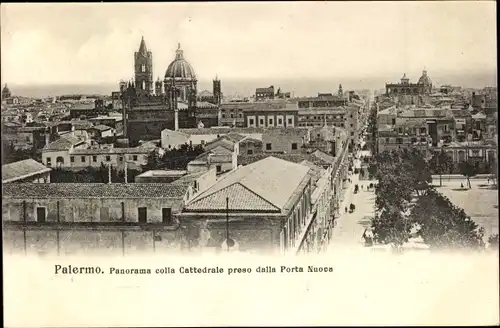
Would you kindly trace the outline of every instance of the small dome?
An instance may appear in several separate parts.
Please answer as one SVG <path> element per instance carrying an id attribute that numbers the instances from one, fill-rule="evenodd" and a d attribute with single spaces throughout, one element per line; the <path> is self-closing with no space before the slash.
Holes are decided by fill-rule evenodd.
<path id="1" fill-rule="evenodd" d="M 11 91 L 9 89 L 7 85 L 6 83 L 2 91 L 3 93 L 7 93 Z"/>
<path id="2" fill-rule="evenodd" d="M 424 70 L 421 77 L 419 78 L 418 83 L 418 84 L 431 85 L 432 85 L 432 81 L 431 80 L 427 74 L 427 71 Z"/>
<path id="3" fill-rule="evenodd" d="M 181 49 L 179 44 L 176 52 L 176 56 L 174 61 L 169 65 L 166 71 L 165 76 L 166 79 L 170 79 L 175 78 L 180 79 L 195 80 L 196 76 L 194 70 L 190 64 L 185 60 L 183 56 L 183 52 Z"/>

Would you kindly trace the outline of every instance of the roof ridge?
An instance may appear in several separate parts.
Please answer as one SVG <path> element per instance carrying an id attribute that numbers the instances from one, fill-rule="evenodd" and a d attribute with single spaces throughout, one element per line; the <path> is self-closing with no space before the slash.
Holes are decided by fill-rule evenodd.
<path id="1" fill-rule="evenodd" d="M 201 197 L 193 199 L 187 206 L 190 206 L 209 197 L 211 197 L 231 187 L 236 186 L 240 186 L 254 195 L 259 199 L 270 205 L 276 209 L 276 210 L 281 211 L 281 209 L 277 206 L 268 200 L 264 198 L 243 184 L 239 181 L 236 181 L 212 193 L 208 193 L 205 195 Z"/>
<path id="2" fill-rule="evenodd" d="M 252 190 L 248 187 L 243 184 L 239 181 L 234 183 L 234 184 L 238 184 L 240 185 L 247 190 L 258 197 L 260 199 L 276 208 L 276 209 L 281 211 L 281 209 L 276 205 L 270 201 L 264 198 Z"/>

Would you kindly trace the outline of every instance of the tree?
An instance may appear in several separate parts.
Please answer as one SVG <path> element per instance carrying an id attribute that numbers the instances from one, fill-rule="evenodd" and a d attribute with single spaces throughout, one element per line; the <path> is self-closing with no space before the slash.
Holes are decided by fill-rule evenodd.
<path id="1" fill-rule="evenodd" d="M 389 206 L 383 210 L 372 219 L 371 225 L 374 235 L 374 239 L 377 243 L 390 244 L 394 247 L 397 248 L 401 247 L 404 243 L 408 242 L 412 226 L 411 222 L 406 218 L 404 216 L 398 208 Z"/>
<path id="2" fill-rule="evenodd" d="M 411 212 L 410 217 L 413 222 L 418 225 L 419 229 L 417 233 L 430 248 L 437 248 L 484 249 L 484 229 L 478 226 L 462 209 L 455 206 L 445 197 L 434 189 L 430 189 L 427 194 L 420 196 Z"/>
<path id="3" fill-rule="evenodd" d="M 23 160 L 28 159 L 33 159 L 39 162 L 42 162 L 42 158 L 40 150 L 33 147 L 30 149 L 16 149 L 12 141 L 5 140 L 1 139 L 2 147 L 2 151 L 1 149 L 2 157 L 2 165 Z"/>
<path id="4" fill-rule="evenodd" d="M 151 151 L 147 158 L 147 162 L 146 164 L 141 166 L 142 170 L 145 171 L 154 170 L 159 168 L 160 166 L 160 157 L 157 151 L 156 150 L 152 150 L 154 151 Z"/>
<path id="5" fill-rule="evenodd" d="M 468 161 L 460 163 L 459 167 L 461 174 L 465 177 L 466 177 L 469 190 L 471 187 L 470 178 L 476 175 L 477 175 L 477 167 L 470 162 L 471 161 Z"/>
<path id="6" fill-rule="evenodd" d="M 405 211 L 406 205 L 412 200 L 413 194 L 413 189 L 408 175 L 389 175 L 379 181 L 375 194 L 375 205 L 378 212 L 388 207 L 395 207 L 401 211 Z"/>
<path id="7" fill-rule="evenodd" d="M 453 159 L 443 150 L 439 151 L 441 152 L 435 152 L 431 158 L 429 164 L 431 169 L 433 173 L 439 174 L 440 178 L 440 186 L 442 186 L 442 174 L 443 174 L 450 171 L 453 167 Z"/>
<path id="8" fill-rule="evenodd" d="M 488 241 L 490 248 L 493 249 L 498 250 L 499 246 L 499 234 L 493 234 L 489 236 Z"/>
<path id="9" fill-rule="evenodd" d="M 372 163 L 374 162 L 370 163 L 368 167 L 369 179 L 373 179 L 373 177 L 375 177 L 377 173 L 377 168 L 376 163 Z"/>

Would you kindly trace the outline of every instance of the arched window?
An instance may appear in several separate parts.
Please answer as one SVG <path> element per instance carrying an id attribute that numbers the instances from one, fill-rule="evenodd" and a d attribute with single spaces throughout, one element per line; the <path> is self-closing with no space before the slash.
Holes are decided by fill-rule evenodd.
<path id="1" fill-rule="evenodd" d="M 64 158 L 62 156 L 58 156 L 56 159 L 56 166 L 58 166 L 59 167 L 64 165 Z"/>
<path id="2" fill-rule="evenodd" d="M 142 81 L 142 90 L 145 90 L 146 89 L 146 85 L 145 81 Z"/>
<path id="3" fill-rule="evenodd" d="M 141 71 L 142 73 L 146 72 L 146 66 L 147 65 L 143 64 L 141 66 Z"/>

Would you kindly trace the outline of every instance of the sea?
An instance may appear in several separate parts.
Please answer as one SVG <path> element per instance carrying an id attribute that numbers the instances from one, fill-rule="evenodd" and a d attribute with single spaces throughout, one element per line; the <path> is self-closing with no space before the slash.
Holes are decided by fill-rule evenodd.
<path id="1" fill-rule="evenodd" d="M 227 97 L 249 97 L 254 94 L 256 88 L 268 87 L 272 85 L 283 92 L 291 92 L 293 96 L 297 97 L 318 95 L 316 93 L 336 93 L 341 84 L 344 90 L 384 90 L 386 83 L 397 83 L 398 81 L 391 81 L 381 77 L 355 77 L 307 78 L 295 77 L 290 79 L 276 78 L 244 79 L 226 79 L 220 77 L 223 95 Z M 90 94 L 109 95 L 114 91 L 119 91 L 119 77 L 116 83 L 66 84 L 12 84 L 7 81 L 2 82 L 2 86 L 7 83 L 13 95 L 29 97 L 47 97 L 71 94 Z M 487 86 L 497 86 L 497 80 L 496 71 L 491 73 L 451 74 L 435 77 L 430 75 L 434 85 L 442 85 L 446 84 L 457 85 L 467 88 L 483 88 Z M 205 90 L 212 90 L 212 80 L 200 79 L 198 83 L 198 92 Z"/>

